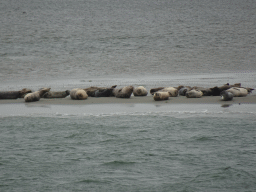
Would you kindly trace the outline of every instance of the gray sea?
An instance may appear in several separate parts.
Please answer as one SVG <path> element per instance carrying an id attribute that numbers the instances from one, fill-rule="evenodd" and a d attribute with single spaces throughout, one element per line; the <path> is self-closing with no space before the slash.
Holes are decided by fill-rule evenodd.
<path id="1" fill-rule="evenodd" d="M 64 90 L 78 87 L 142 85 L 148 89 L 161 86 L 195 85 L 208 87 L 230 83 L 242 83 L 242 86 L 256 88 L 256 0 L 197 0 L 136 0 L 40 0 L 0 0 L 0 90 L 17 90 L 25 87 L 35 90 L 42 87 L 50 87 L 54 90 Z M 224 106 L 216 104 L 167 104 L 114 104 L 68 105 L 43 105 L 39 103 L 34 105 L 18 104 L 0 104 L 0 191 L 181 191 L 231 191 L 256 191 L 256 106 L 252 104 L 236 104 Z"/>

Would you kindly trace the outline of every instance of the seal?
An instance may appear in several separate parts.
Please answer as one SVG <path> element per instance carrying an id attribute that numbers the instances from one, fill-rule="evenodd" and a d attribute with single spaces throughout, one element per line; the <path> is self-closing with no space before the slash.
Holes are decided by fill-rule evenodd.
<path id="1" fill-rule="evenodd" d="M 50 91 L 45 93 L 42 97 L 45 98 L 64 98 L 68 96 L 69 94 L 70 96 L 70 91 L 68 90 L 64 91 L 57 91 L 59 92 L 55 91 Z"/>
<path id="2" fill-rule="evenodd" d="M 137 87 L 133 90 L 133 95 L 136 96 L 147 96 L 148 92 L 145 87 L 141 86 Z"/>
<path id="3" fill-rule="evenodd" d="M 177 87 L 173 87 L 176 88 L 178 91 L 182 88 L 187 87 L 189 86 L 185 86 L 181 85 Z"/>
<path id="4" fill-rule="evenodd" d="M 76 89 L 71 90 L 70 95 L 71 99 L 76 100 L 84 100 L 88 98 L 88 96 L 86 92 L 87 91 L 82 90 L 84 89 L 78 88 L 74 88 Z"/>
<path id="5" fill-rule="evenodd" d="M 157 87 L 159 88 L 154 88 L 150 89 L 150 94 L 153 95 L 154 95 L 154 93 L 161 90 L 165 88 L 166 87 Z"/>
<path id="6" fill-rule="evenodd" d="M 211 88 L 201 89 L 202 93 L 203 91 L 203 96 L 220 96 L 221 92 L 231 88 L 234 87 L 241 87 L 241 83 L 236 83 L 232 85 L 231 85 L 228 83 L 225 84 L 219 87 L 217 86 Z"/>
<path id="7" fill-rule="evenodd" d="M 32 93 L 28 93 L 27 96 L 26 94 L 24 98 L 25 102 L 30 102 L 39 101 L 42 96 L 47 92 L 50 91 L 51 88 L 42 88 L 37 91 Z"/>
<path id="8" fill-rule="evenodd" d="M 116 98 L 130 98 L 132 93 L 133 93 L 133 91 L 134 87 L 132 86 L 127 86 L 119 89 L 115 89 L 113 90 L 113 94 L 114 94 Z"/>
<path id="9" fill-rule="evenodd" d="M 115 90 L 113 89 L 116 88 L 117 85 L 113 85 L 113 86 L 109 88 L 103 87 L 97 87 L 93 86 L 88 88 L 83 89 L 85 92 L 86 90 L 87 95 L 91 97 L 95 97 L 96 90 L 97 91 L 102 92 L 107 89 L 111 89 L 111 91 Z M 108 96 L 115 96 L 112 94 L 110 95 Z"/>
<path id="10" fill-rule="evenodd" d="M 186 93 L 186 97 L 189 98 L 199 98 L 203 96 L 203 92 L 199 90 L 193 89 L 187 92 Z"/>
<path id="11" fill-rule="evenodd" d="M 248 92 L 246 88 L 243 88 L 233 87 L 227 90 L 227 91 L 232 93 L 234 97 L 244 97 L 248 95 Z"/>
<path id="12" fill-rule="evenodd" d="M 163 89 L 162 88 L 161 92 L 168 92 L 170 95 L 170 97 L 177 97 L 178 95 L 178 90 L 176 88 L 172 87 L 167 87 Z"/>
<path id="13" fill-rule="evenodd" d="M 212 92 L 211 88 L 207 88 L 195 86 L 191 88 L 191 90 L 195 90 L 200 91 L 203 93 L 203 96 L 211 96 L 212 94 Z"/>
<path id="14" fill-rule="evenodd" d="M 221 99 L 223 101 L 231 101 L 232 100 L 234 95 L 232 94 L 234 93 L 229 92 L 225 90 L 220 93 Z"/>
<path id="15" fill-rule="evenodd" d="M 251 92 L 255 89 L 251 88 L 245 88 L 248 92 L 248 94 L 253 93 Z"/>
<path id="16" fill-rule="evenodd" d="M 168 92 L 162 92 L 158 91 L 160 92 L 155 92 L 153 96 L 153 99 L 156 101 L 168 100 L 170 96 L 170 93 Z"/>
<path id="17" fill-rule="evenodd" d="M 234 86 L 239 86 L 239 84 L 229 85 L 229 83 L 225 84 L 219 87 L 217 86 L 207 89 L 206 88 L 207 92 L 206 94 L 204 91 L 202 91 L 204 96 L 220 96 L 221 92 L 222 92 Z"/>
<path id="18" fill-rule="evenodd" d="M 32 92 L 30 89 L 24 88 L 22 90 L 16 91 L 0 91 L 0 99 L 13 99 L 24 98 L 25 95 Z"/>
<path id="19" fill-rule="evenodd" d="M 179 89 L 178 94 L 181 96 L 185 96 L 187 91 L 190 91 L 191 89 L 191 87 L 183 87 Z"/>
<path id="20" fill-rule="evenodd" d="M 113 95 L 112 91 L 113 93 L 113 89 L 99 89 L 95 91 L 94 96 L 97 97 L 111 97 Z"/>

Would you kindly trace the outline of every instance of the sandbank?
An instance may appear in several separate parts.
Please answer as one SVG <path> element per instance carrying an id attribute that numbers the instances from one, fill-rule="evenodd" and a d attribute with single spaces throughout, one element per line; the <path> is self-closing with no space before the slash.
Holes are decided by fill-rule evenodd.
<path id="1" fill-rule="evenodd" d="M 188 98 L 184 96 L 172 97 L 169 98 L 169 100 L 161 101 L 154 101 L 153 97 L 151 95 L 149 96 L 142 97 L 138 97 L 132 96 L 132 97 L 128 99 L 111 97 L 98 97 L 100 98 L 92 97 L 88 97 L 88 99 L 84 100 L 72 100 L 69 96 L 65 98 L 51 99 L 47 99 L 41 98 L 40 101 L 30 103 L 26 103 L 31 105 L 35 104 L 56 105 L 76 105 L 99 104 L 127 104 L 131 103 L 136 104 L 256 104 L 256 95 L 249 95 L 245 97 L 236 97 L 231 101 L 221 101 L 221 100 L 220 96 L 206 96 L 199 98 Z M 0 100 L 0 105 L 5 104 L 18 104 L 25 103 L 24 99 L 17 99 L 15 100 Z"/>

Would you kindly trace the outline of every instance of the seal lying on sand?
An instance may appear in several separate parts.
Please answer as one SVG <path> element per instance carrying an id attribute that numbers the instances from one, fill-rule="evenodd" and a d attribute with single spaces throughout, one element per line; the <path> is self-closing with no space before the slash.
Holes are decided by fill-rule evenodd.
<path id="1" fill-rule="evenodd" d="M 50 91 L 51 88 L 42 88 L 37 91 L 32 93 L 27 93 L 29 94 L 25 95 L 24 100 L 25 98 L 25 102 L 30 102 L 39 101 L 42 96 L 47 92 Z"/>
<path id="2" fill-rule="evenodd" d="M 83 89 L 85 92 L 86 90 L 87 95 L 91 97 L 95 97 L 95 92 L 98 91 L 99 91 L 98 94 L 97 98 L 98 97 L 102 97 L 104 96 L 99 96 L 99 92 L 103 92 L 105 91 L 107 92 L 105 93 L 109 93 L 110 91 L 106 91 L 106 90 L 110 90 L 109 89 L 111 90 L 111 92 L 115 89 L 113 88 L 116 88 L 117 85 L 115 85 L 109 88 L 103 87 L 91 87 Z M 113 96 L 113 94 L 108 95 L 111 96 Z"/>
<path id="3" fill-rule="evenodd" d="M 220 87 L 216 86 L 212 88 L 210 88 L 210 96 L 220 96 L 221 93 L 226 90 L 233 87 L 241 87 L 241 83 L 238 83 L 231 85 L 230 86 L 228 82 L 227 84 L 225 84 L 221 86 Z M 204 96 L 206 96 L 205 94 L 204 92 Z"/>
<path id="4" fill-rule="evenodd" d="M 54 91 L 50 91 L 45 93 L 42 97 L 45 98 L 64 98 L 70 94 L 70 91 L 68 90 L 64 91 L 58 91 L 60 92 Z"/>
<path id="5" fill-rule="evenodd" d="M 232 93 L 225 90 L 220 93 L 221 99 L 223 101 L 231 101 L 233 98 L 233 94 Z"/>
<path id="6" fill-rule="evenodd" d="M 145 88 L 146 87 L 140 86 L 138 87 L 136 87 L 133 91 L 134 96 L 147 96 L 148 92 Z"/>
<path id="7" fill-rule="evenodd" d="M 248 95 L 248 92 L 246 88 L 243 88 L 233 87 L 225 91 L 230 92 L 232 93 L 234 97 L 244 97 Z"/>
<path id="8" fill-rule="evenodd" d="M 70 95 L 71 99 L 76 100 L 84 100 L 88 98 L 88 96 L 86 92 L 85 90 L 84 92 L 84 90 L 80 88 L 76 88 L 76 89 L 71 90 Z"/>
<path id="9" fill-rule="evenodd" d="M 178 94 L 181 96 L 185 96 L 187 91 L 190 91 L 191 89 L 191 87 L 183 87 L 179 89 Z"/>
<path id="10" fill-rule="evenodd" d="M 192 89 L 200 90 L 203 94 L 203 96 L 220 96 L 220 93 L 223 91 L 228 89 L 232 87 L 241 87 L 241 83 L 237 83 L 233 85 L 229 85 L 229 83 L 225 84 L 219 87 L 217 86 L 209 88 L 198 87 L 194 86 L 196 87 L 192 87 Z"/>
<path id="11" fill-rule="evenodd" d="M 168 92 L 170 95 L 170 97 L 177 97 L 178 95 L 178 89 L 177 89 L 173 87 L 167 87 L 159 91 L 162 92 Z"/>
<path id="12" fill-rule="evenodd" d="M 159 88 L 154 88 L 150 89 L 150 94 L 154 95 L 154 93 L 159 91 L 165 88 L 166 87 L 157 87 Z"/>
<path id="13" fill-rule="evenodd" d="M 160 92 L 168 92 L 170 93 L 170 97 L 177 97 L 178 95 L 178 89 L 174 87 L 157 87 L 159 88 L 154 88 L 150 89 L 150 93 L 153 95 L 155 94 L 153 93 Z M 183 87 L 184 86 L 179 86 L 179 88 Z"/>
<path id="14" fill-rule="evenodd" d="M 134 87 L 132 86 L 127 86 L 125 87 L 124 87 L 120 89 L 114 89 L 113 92 L 114 96 L 118 98 L 130 98 L 132 93 L 133 93 L 133 91 Z"/>
<path id="15" fill-rule="evenodd" d="M 112 94 L 113 90 L 113 89 L 108 88 L 106 89 L 100 89 L 95 91 L 94 96 L 97 97 L 109 97 L 113 96 L 113 92 Z"/>
<path id="16" fill-rule="evenodd" d="M 0 91 L 0 99 L 11 99 L 24 98 L 24 97 L 27 93 L 31 93 L 32 91 L 30 89 L 24 88 L 22 90 L 18 91 Z"/>
<path id="17" fill-rule="evenodd" d="M 162 92 L 158 91 L 160 92 L 155 92 L 153 96 L 153 99 L 156 101 L 168 100 L 170 96 L 170 93 L 168 92 Z"/>
<path id="18" fill-rule="evenodd" d="M 203 96 L 203 92 L 199 90 L 193 89 L 187 92 L 186 93 L 186 97 L 189 98 L 199 98 Z"/>

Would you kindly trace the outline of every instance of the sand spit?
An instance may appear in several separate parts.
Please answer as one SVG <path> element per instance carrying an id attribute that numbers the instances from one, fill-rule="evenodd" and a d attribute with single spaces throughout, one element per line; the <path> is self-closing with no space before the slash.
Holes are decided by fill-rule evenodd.
<path id="1" fill-rule="evenodd" d="M 100 97 L 98 98 L 94 97 L 90 97 L 86 100 L 72 100 L 69 96 L 65 98 L 51 99 L 45 99 L 43 98 L 39 101 L 35 103 L 39 104 L 58 105 L 77 105 L 98 104 L 110 104 L 114 103 L 121 104 L 134 103 L 134 104 L 138 103 L 147 104 L 181 104 L 240 104 L 238 103 L 245 104 L 256 104 L 256 95 L 249 95 L 245 97 L 236 97 L 231 101 L 221 101 L 221 97 L 219 96 L 207 96 L 199 98 L 187 98 L 183 96 L 169 98 L 169 100 L 161 101 L 154 101 L 153 97 L 151 96 L 139 97 L 130 96 L 132 97 L 128 99 L 112 97 Z M 17 99 L 15 100 L 0 100 L 0 105 L 3 104 L 14 104 L 25 103 L 24 99 Z"/>

